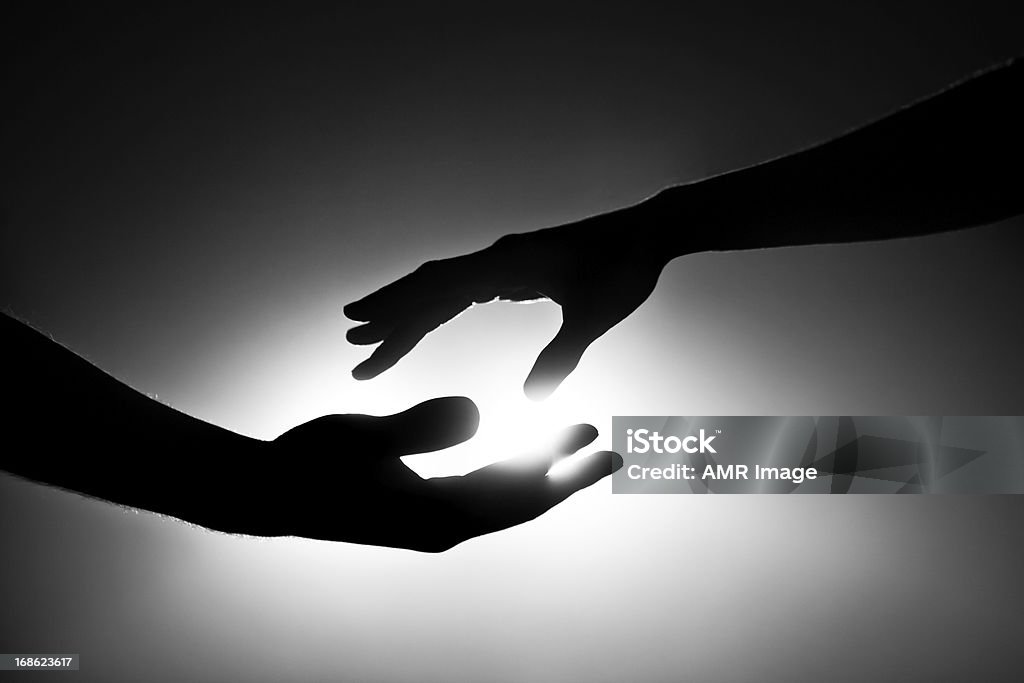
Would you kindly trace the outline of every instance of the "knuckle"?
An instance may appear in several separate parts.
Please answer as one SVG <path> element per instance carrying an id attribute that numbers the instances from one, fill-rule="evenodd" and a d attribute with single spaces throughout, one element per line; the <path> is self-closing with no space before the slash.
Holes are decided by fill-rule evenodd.
<path id="1" fill-rule="evenodd" d="M 442 262 L 438 260 L 429 260 L 420 265 L 417 269 L 417 272 L 424 274 L 429 274 L 437 272 Z"/>
<path id="2" fill-rule="evenodd" d="M 501 249 L 514 249 L 523 244 L 525 237 L 523 233 L 510 233 L 500 237 L 493 243 L 493 247 Z"/>

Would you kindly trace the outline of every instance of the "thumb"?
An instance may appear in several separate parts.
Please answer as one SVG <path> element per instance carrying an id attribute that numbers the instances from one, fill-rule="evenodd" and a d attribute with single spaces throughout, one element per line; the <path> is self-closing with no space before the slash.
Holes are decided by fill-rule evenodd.
<path id="1" fill-rule="evenodd" d="M 376 449 L 388 455 L 398 456 L 442 450 L 466 441 L 474 435 L 479 424 L 479 412 L 473 401 L 465 397 L 446 397 L 428 400 L 400 413 L 388 416 L 372 418 L 363 426 L 362 435 L 373 440 Z"/>
<path id="2" fill-rule="evenodd" d="M 475 434 L 479 421 L 479 413 L 474 403 L 466 397 L 448 397 L 429 400 L 400 413 L 382 417 L 352 414 L 323 416 L 287 431 L 274 441 L 304 448 L 316 447 L 336 448 L 340 441 L 349 452 L 362 451 L 393 457 L 445 449 L 468 440 Z"/>
<path id="3" fill-rule="evenodd" d="M 553 339 L 540 353 L 524 385 L 524 391 L 531 400 L 540 401 L 550 396 L 566 377 L 577 367 L 583 354 L 589 346 L 599 335 L 592 333 L 586 326 L 563 319 L 563 324 Z"/>

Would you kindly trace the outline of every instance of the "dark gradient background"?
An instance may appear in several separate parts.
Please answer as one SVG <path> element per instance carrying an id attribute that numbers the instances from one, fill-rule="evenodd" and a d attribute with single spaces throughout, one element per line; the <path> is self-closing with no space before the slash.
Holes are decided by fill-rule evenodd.
<path id="1" fill-rule="evenodd" d="M 0 303 L 126 382 L 204 420 L 264 439 L 331 411 L 387 413 L 443 393 L 470 395 L 484 413 L 479 439 L 450 453 L 408 459 L 422 473 L 459 471 L 505 455 L 506 437 L 581 418 L 610 429 L 612 414 L 1024 414 L 1022 219 L 970 231 L 891 243 L 691 256 L 671 264 L 650 302 L 596 344 L 554 398 L 537 407 L 521 396 L 521 381 L 560 320 L 554 305 L 480 307 L 430 336 L 411 356 L 373 383 L 357 383 L 347 374 L 367 350 L 346 345 L 341 306 L 426 260 L 480 248 L 504 233 L 543 227 L 634 202 L 664 187 L 796 150 L 873 119 L 1024 49 L 1024 6 L 1019 2 L 637 3 L 441 4 L 217 9 L 201 5 L 125 11 L 95 5 L 6 12 L 4 22 Z M 537 521 L 436 556 L 339 544 L 226 537 L 0 476 L 0 652 L 81 652 L 82 670 L 55 681 L 246 681 L 1019 680 L 1024 500 L 1018 497 L 613 497 L 605 481 Z"/>

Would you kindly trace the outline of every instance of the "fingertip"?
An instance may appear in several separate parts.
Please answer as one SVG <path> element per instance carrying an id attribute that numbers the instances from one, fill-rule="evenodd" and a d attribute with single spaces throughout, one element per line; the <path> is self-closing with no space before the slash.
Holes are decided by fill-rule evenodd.
<path id="1" fill-rule="evenodd" d="M 612 474 L 623 466 L 624 463 L 622 457 L 617 452 L 611 451 L 600 451 L 591 455 L 587 460 L 587 464 L 582 469 L 585 471 L 582 473 L 587 483 L 584 485 L 588 486 L 603 478 Z"/>
<path id="2" fill-rule="evenodd" d="M 613 473 L 622 467 L 624 463 L 622 457 L 617 452 L 611 451 L 599 451 L 592 454 L 585 459 L 584 464 L 581 469 L 591 472 L 598 479 L 602 478 Z"/>
<path id="3" fill-rule="evenodd" d="M 363 381 L 375 378 L 395 365 L 401 357 L 395 358 L 389 354 L 381 352 L 381 349 L 385 347 L 386 342 L 376 348 L 371 356 L 355 367 L 352 371 L 353 378 L 357 380 Z"/>
<path id="4" fill-rule="evenodd" d="M 612 451 L 600 451 L 592 454 L 560 473 L 554 478 L 556 500 L 560 501 L 576 492 L 589 487 L 614 473 L 623 463 L 620 455 Z"/>
<path id="5" fill-rule="evenodd" d="M 587 424 L 578 424 L 567 428 L 562 433 L 556 447 L 556 452 L 560 455 L 571 455 L 585 446 L 593 442 L 598 437 L 598 431 L 593 425 Z"/>
<path id="6" fill-rule="evenodd" d="M 363 381 L 371 379 L 377 376 L 380 372 L 375 372 L 372 366 L 368 361 L 364 361 L 351 370 L 353 378 L 359 381 Z"/>
<path id="7" fill-rule="evenodd" d="M 465 430 L 468 434 L 465 439 L 470 438 L 475 435 L 480 423 L 480 413 L 478 407 L 470 398 L 463 396 L 454 396 L 435 400 L 440 401 L 444 401 L 452 419 L 463 425 Z"/>
<path id="8" fill-rule="evenodd" d="M 536 371 L 530 374 L 524 384 L 523 390 L 528 399 L 535 402 L 542 402 L 551 396 L 561 383 L 561 379 L 553 380 L 550 378 L 542 379 Z"/>
<path id="9" fill-rule="evenodd" d="M 343 314 L 348 318 L 354 321 L 363 322 L 370 320 L 364 308 L 364 299 L 344 305 L 343 310 Z"/>
<path id="10" fill-rule="evenodd" d="M 524 384 L 524 392 L 530 400 L 541 401 L 551 396 L 566 378 L 577 368 L 586 347 L 576 348 L 568 348 L 573 345 L 564 343 L 560 340 L 566 336 L 561 332 L 539 355 Z"/>
<path id="11" fill-rule="evenodd" d="M 624 460 L 619 453 L 612 451 L 603 451 L 602 454 L 607 454 L 604 456 L 610 458 L 610 466 L 612 474 L 624 466 Z"/>
<path id="12" fill-rule="evenodd" d="M 377 343 L 383 340 L 386 335 L 386 328 L 379 324 L 369 322 L 352 327 L 346 331 L 346 340 L 350 343 L 356 345 L 369 345 Z"/>
<path id="13" fill-rule="evenodd" d="M 358 380 L 369 379 L 377 376 L 393 367 L 413 349 L 431 328 L 412 325 L 400 327 L 388 330 L 387 335 L 366 360 L 355 367 L 353 371 L 353 377 Z"/>
<path id="14" fill-rule="evenodd" d="M 442 397 L 428 400 L 395 414 L 378 417 L 358 416 L 363 419 L 363 441 L 368 448 L 383 455 L 392 457 L 443 450 L 467 441 L 475 435 L 479 422 L 479 413 L 474 403 L 466 397 Z"/>
<path id="15" fill-rule="evenodd" d="M 468 440 L 474 436 L 479 426 L 480 416 L 477 406 L 470 398 L 462 396 L 432 398 L 396 416 L 405 431 L 422 434 L 431 434 L 430 439 L 419 443 L 417 452 L 425 452 L 447 448 Z"/>

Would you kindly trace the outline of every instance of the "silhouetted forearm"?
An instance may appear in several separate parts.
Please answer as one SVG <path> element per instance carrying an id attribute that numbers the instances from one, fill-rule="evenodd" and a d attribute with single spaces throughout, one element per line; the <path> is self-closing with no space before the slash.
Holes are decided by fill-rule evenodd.
<path id="1" fill-rule="evenodd" d="M 222 465 L 252 455 L 256 441 L 188 416 L 135 391 L 42 334 L 5 315 L 0 315 L 0 338 L 3 350 L 3 441 L 0 468 L 23 477 L 122 504 L 168 514 L 199 523 L 212 524 L 211 512 L 219 507 L 211 497 L 227 495 L 218 482 Z"/>
<path id="2" fill-rule="evenodd" d="M 656 238 L 670 258 L 702 249 L 725 250 L 858 241 L 906 237 L 994 222 L 1024 212 L 1024 188 L 1021 181 L 1024 160 L 1024 61 L 993 69 L 869 125 L 814 148 L 745 169 L 663 191 L 644 204 L 658 216 Z"/>

